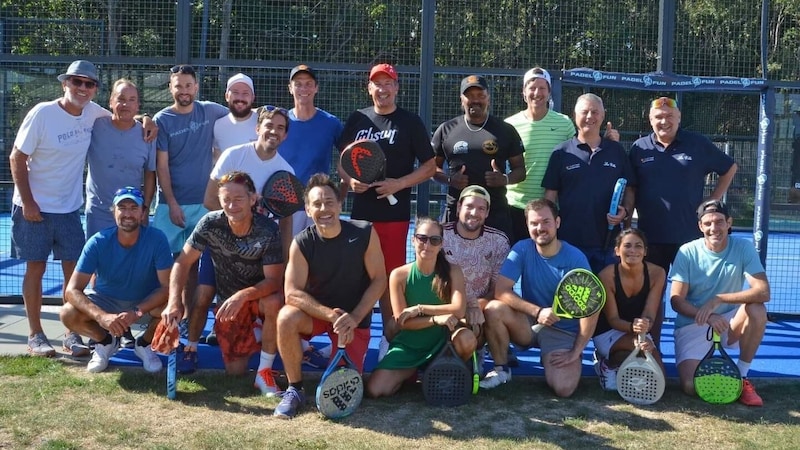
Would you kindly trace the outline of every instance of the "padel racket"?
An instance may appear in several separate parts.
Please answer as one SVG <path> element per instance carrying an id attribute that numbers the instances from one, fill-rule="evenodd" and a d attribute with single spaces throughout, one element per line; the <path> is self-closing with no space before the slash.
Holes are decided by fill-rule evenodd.
<path id="1" fill-rule="evenodd" d="M 711 348 L 696 368 L 694 376 L 694 384 L 695 390 L 699 397 L 709 403 L 716 404 L 724 404 L 731 403 L 737 400 L 741 394 L 742 388 L 742 380 L 740 372 L 733 360 L 727 354 L 721 344 L 721 339 L 719 334 L 709 327 L 713 335 L 713 343 Z"/>
<path id="2" fill-rule="evenodd" d="M 324 416 L 334 419 L 342 418 L 351 415 L 358 407 L 363 399 L 364 387 L 362 378 L 355 365 L 346 353 L 344 344 L 339 343 L 337 352 L 323 374 L 316 391 L 316 402 L 317 408 Z"/>
<path id="3" fill-rule="evenodd" d="M 601 282 L 591 271 L 581 268 L 577 268 L 566 273 L 557 286 L 553 304 L 553 311 L 559 318 L 573 319 L 589 317 L 602 309 L 606 300 L 606 292 Z"/>
<path id="4" fill-rule="evenodd" d="M 472 358 L 473 362 L 473 377 L 472 394 L 475 395 L 478 393 L 479 389 L 480 374 L 478 360 L 477 351 L 475 351 Z"/>
<path id="5" fill-rule="evenodd" d="M 296 176 L 285 170 L 278 170 L 270 176 L 262 189 L 261 205 L 275 216 L 280 218 L 289 216 L 303 208 L 304 204 L 303 196 L 304 192 L 304 187 L 302 183 Z"/>
<path id="6" fill-rule="evenodd" d="M 168 399 L 176 399 L 177 365 L 177 356 L 176 351 L 179 345 L 179 333 L 177 321 L 173 321 L 169 324 L 165 324 L 164 321 L 160 321 L 157 326 L 151 344 L 151 348 L 156 352 L 168 355 L 168 361 L 166 373 L 166 393 Z"/>
<path id="7" fill-rule="evenodd" d="M 466 365 L 457 354 L 450 339 L 450 330 L 445 330 L 448 337 L 444 347 L 424 372 L 423 379 L 423 394 L 427 403 L 434 406 L 459 406 L 467 403 L 474 388 L 474 375 L 470 373 Z"/>
<path id="8" fill-rule="evenodd" d="M 384 179 L 386 170 L 386 158 L 384 153 L 380 146 L 377 142 L 366 139 L 360 139 L 348 145 L 343 151 L 340 157 L 340 162 L 343 170 L 351 177 L 363 183 L 367 184 Z M 386 197 L 390 205 L 394 205 L 398 202 L 394 195 L 389 195 Z"/>
<path id="9" fill-rule="evenodd" d="M 167 398 L 172 400 L 176 399 L 177 389 L 177 350 L 172 350 L 168 356 L 168 361 L 166 375 L 166 394 Z"/>
<path id="10" fill-rule="evenodd" d="M 609 207 L 609 214 L 616 215 L 618 211 L 619 205 L 622 199 L 627 182 L 627 180 L 623 178 L 619 178 L 616 182 L 614 188 Z M 609 223 L 607 230 L 603 249 L 606 250 L 609 248 L 612 235 L 615 227 Z"/>
<path id="11" fill-rule="evenodd" d="M 663 395 L 665 388 L 665 380 L 663 372 L 658 363 L 649 351 L 641 351 L 638 345 L 624 361 L 618 370 L 616 379 L 618 392 L 623 399 L 633 404 L 640 405 L 649 405 L 658 401 Z M 643 343 L 645 338 L 644 334 L 638 334 L 638 344 Z"/>

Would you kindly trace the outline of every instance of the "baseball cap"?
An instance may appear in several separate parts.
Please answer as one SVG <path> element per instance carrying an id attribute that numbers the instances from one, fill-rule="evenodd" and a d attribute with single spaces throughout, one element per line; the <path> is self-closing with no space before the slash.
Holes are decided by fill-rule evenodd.
<path id="1" fill-rule="evenodd" d="M 705 201 L 699 206 L 697 210 L 697 214 L 698 220 L 701 220 L 704 215 L 710 213 L 715 213 L 715 212 L 723 214 L 726 218 L 730 217 L 727 206 L 722 202 L 715 199 Z"/>
<path id="2" fill-rule="evenodd" d="M 58 76 L 57 79 L 62 82 L 72 76 L 79 76 L 91 79 L 96 82 L 99 82 L 95 65 L 89 61 L 83 60 L 76 60 L 71 63 L 65 73 Z"/>
<path id="3" fill-rule="evenodd" d="M 127 186 L 117 190 L 114 195 L 113 203 L 116 207 L 122 200 L 128 199 L 133 200 L 140 207 L 143 203 L 143 195 L 141 191 L 137 188 L 131 186 Z"/>
<path id="4" fill-rule="evenodd" d="M 314 81 L 318 81 L 314 70 L 310 67 L 304 64 L 302 64 L 293 68 L 290 73 L 289 79 L 290 81 L 299 73 L 305 73 L 309 75 Z"/>
<path id="5" fill-rule="evenodd" d="M 484 77 L 477 75 L 469 75 L 462 80 L 461 83 L 460 91 L 462 95 L 471 87 L 479 87 L 484 90 L 488 90 L 488 85 L 487 81 Z"/>
<path id="6" fill-rule="evenodd" d="M 242 73 L 237 73 L 228 79 L 226 87 L 226 92 L 230 90 L 233 85 L 237 83 L 243 83 L 247 85 L 254 94 L 254 87 L 252 79 L 248 76 Z"/>
<path id="7" fill-rule="evenodd" d="M 549 87 L 552 87 L 551 77 L 548 71 L 544 69 L 536 67 L 529 70 L 524 74 L 523 79 L 523 87 L 527 85 L 529 81 L 533 80 L 537 78 L 542 78 L 547 82 Z"/>
<path id="8" fill-rule="evenodd" d="M 369 80 L 371 80 L 378 74 L 382 73 L 387 75 L 394 80 L 398 80 L 398 76 L 396 71 L 394 67 L 390 64 L 382 63 L 383 64 L 378 64 L 373 67 L 370 72 L 369 76 Z"/>
<path id="9" fill-rule="evenodd" d="M 491 200 L 490 196 L 488 192 L 484 187 L 477 185 L 471 185 L 464 188 L 461 192 L 459 198 L 459 202 L 466 197 L 470 196 L 482 198 L 487 201 L 487 205 L 491 205 Z"/>

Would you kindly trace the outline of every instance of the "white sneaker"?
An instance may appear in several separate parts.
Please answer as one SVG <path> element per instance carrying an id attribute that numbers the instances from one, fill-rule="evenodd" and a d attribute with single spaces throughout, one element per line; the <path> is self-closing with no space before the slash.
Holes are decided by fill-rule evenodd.
<path id="1" fill-rule="evenodd" d="M 390 344 L 389 343 L 385 336 L 382 336 L 379 345 L 378 362 L 380 362 L 385 356 L 389 349 Z"/>
<path id="2" fill-rule="evenodd" d="M 138 358 L 142 361 L 144 370 L 150 373 L 154 373 L 158 372 L 162 369 L 163 365 L 160 358 L 154 353 L 150 345 L 146 346 L 140 346 L 138 340 L 135 340 L 134 348 L 134 352 Z"/>
<path id="3" fill-rule="evenodd" d="M 596 372 L 602 389 L 606 391 L 616 391 L 617 389 L 616 379 L 617 373 L 617 369 L 609 367 L 606 359 L 601 358 L 595 360 L 594 365 L 595 372 Z"/>
<path id="4" fill-rule="evenodd" d="M 119 343 L 119 339 L 116 337 L 112 337 L 112 342 L 106 346 L 99 343 L 96 343 L 90 360 L 87 365 L 87 371 L 93 373 L 101 372 L 106 369 L 109 363 L 109 359 L 118 351 Z"/>
<path id="5" fill-rule="evenodd" d="M 484 379 L 480 381 L 479 386 L 484 389 L 491 389 L 508 382 L 511 380 L 511 371 L 506 371 L 494 369 L 488 373 Z"/>

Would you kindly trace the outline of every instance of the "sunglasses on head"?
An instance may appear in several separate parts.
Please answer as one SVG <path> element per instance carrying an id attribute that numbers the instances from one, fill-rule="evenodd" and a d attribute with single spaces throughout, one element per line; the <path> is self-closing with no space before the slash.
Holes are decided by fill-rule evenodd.
<path id="1" fill-rule="evenodd" d="M 271 105 L 265 105 L 261 107 L 261 111 L 265 111 L 269 112 L 277 110 L 279 112 L 284 114 L 288 114 L 286 109 L 277 106 Z"/>
<path id="2" fill-rule="evenodd" d="M 70 77 L 69 80 L 71 84 L 75 87 L 79 88 L 83 86 L 84 86 L 88 89 L 92 89 L 96 87 L 97 85 L 96 81 L 90 80 L 86 80 L 74 77 Z"/>
<path id="3" fill-rule="evenodd" d="M 231 183 L 240 184 L 246 186 L 250 192 L 255 192 L 254 184 L 251 178 L 246 174 L 242 172 L 232 172 L 223 175 L 219 180 L 218 187 L 222 187 L 226 184 Z"/>
<path id="4" fill-rule="evenodd" d="M 119 189 L 114 193 L 114 197 L 126 194 L 130 194 L 140 198 L 143 198 L 143 193 L 138 188 L 130 187 L 124 187 Z"/>
<path id="5" fill-rule="evenodd" d="M 660 97 L 660 98 L 653 100 L 651 104 L 651 108 L 660 108 L 665 106 L 671 108 L 677 108 L 677 103 L 674 99 L 666 97 Z"/>
<path id="6" fill-rule="evenodd" d="M 430 236 L 422 234 L 415 234 L 414 236 L 420 243 L 427 244 L 430 240 L 430 244 L 434 246 L 438 246 L 442 244 L 443 240 L 443 236 Z"/>
<path id="7" fill-rule="evenodd" d="M 190 65 L 176 65 L 169 69 L 172 74 L 182 74 L 195 75 L 195 71 L 193 67 Z"/>

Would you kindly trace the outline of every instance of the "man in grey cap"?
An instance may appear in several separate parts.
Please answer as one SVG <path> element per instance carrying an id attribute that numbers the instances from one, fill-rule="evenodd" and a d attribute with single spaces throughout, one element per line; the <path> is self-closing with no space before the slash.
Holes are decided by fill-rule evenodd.
<path id="1" fill-rule="evenodd" d="M 26 261 L 26 269 L 23 281 L 23 295 L 29 326 L 28 353 L 37 356 L 55 356 L 55 351 L 43 331 L 41 322 L 42 282 L 48 257 L 52 251 L 54 259 L 60 260 L 65 282 L 71 277 L 85 239 L 80 217 L 80 210 L 83 204 L 83 172 L 94 123 L 97 118 L 109 116 L 111 113 L 92 101 L 97 92 L 99 80 L 95 66 L 90 61 L 78 60 L 71 63 L 66 72 L 58 76 L 64 95 L 56 100 L 39 103 L 28 112 L 19 129 L 9 158 L 14 187 L 12 214 L 12 237 L 11 256 Z M 78 334 L 68 330 L 63 341 L 64 350 L 74 356 L 85 356 L 90 352 Z"/>
<path id="2" fill-rule="evenodd" d="M 472 184 L 486 188 L 491 196 L 492 208 L 485 222 L 510 237 L 512 229 L 506 194 L 506 186 L 523 181 L 526 177 L 522 142 L 516 130 L 500 119 L 489 114 L 490 96 L 486 79 L 478 75 L 469 75 L 461 81 L 460 98 L 464 114 L 442 123 L 433 135 L 432 143 L 436 156 L 437 172 L 432 179 L 448 187 L 446 221 L 451 222 L 457 219 L 457 200 L 462 189 Z M 507 163 L 510 169 L 507 173 Z"/>

